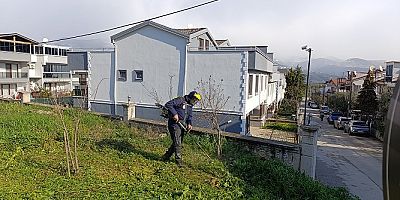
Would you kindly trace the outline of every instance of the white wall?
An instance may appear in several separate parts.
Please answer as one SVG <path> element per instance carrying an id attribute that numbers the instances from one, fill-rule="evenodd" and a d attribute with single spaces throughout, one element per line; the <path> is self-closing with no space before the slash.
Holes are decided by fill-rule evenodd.
<path id="1" fill-rule="evenodd" d="M 271 81 L 269 77 L 270 73 L 253 72 L 249 72 L 249 75 L 253 75 L 253 83 L 247 83 L 253 85 L 253 91 L 251 96 L 248 95 L 248 98 L 246 104 L 246 114 L 250 112 L 254 109 L 258 107 L 259 105 L 264 104 L 267 106 L 271 105 L 275 100 L 276 102 L 276 82 L 268 83 L 273 80 L 271 78 Z M 256 79 L 255 77 L 256 75 L 265 78 L 261 87 L 261 79 L 259 79 L 259 85 L 258 83 L 259 92 L 256 96 L 255 89 L 256 84 L 255 83 Z"/>
<path id="2" fill-rule="evenodd" d="M 262 55 L 260 53 L 256 52 L 255 55 L 255 69 L 258 69 L 263 70 L 270 73 L 275 72 L 274 68 L 273 63 L 266 58 Z"/>
<path id="3" fill-rule="evenodd" d="M 241 87 L 242 65 L 241 61 L 242 57 L 242 52 L 230 52 L 226 51 L 222 52 L 216 51 L 193 51 L 188 53 L 188 62 L 187 85 L 187 92 L 196 89 L 200 80 L 208 80 L 211 74 L 211 77 L 218 82 L 222 79 L 222 87 L 224 90 L 225 97 L 229 96 L 230 98 L 226 105 L 224 110 L 241 112 L 240 101 L 242 100 L 241 93 Z"/>
<path id="4" fill-rule="evenodd" d="M 114 52 L 109 51 L 107 52 L 90 52 L 90 69 L 91 73 L 88 75 L 90 76 L 89 80 L 91 81 L 90 86 L 91 84 L 90 90 L 91 96 L 88 96 L 90 100 L 111 102 L 113 99 L 113 93 L 112 93 L 115 82 L 114 75 L 113 61 L 113 56 Z"/>
<path id="5" fill-rule="evenodd" d="M 117 89 L 116 88 L 117 102 L 126 102 L 128 96 L 131 96 L 131 101 L 140 104 L 154 104 L 155 100 L 149 96 L 149 91 L 155 90 L 162 99 L 163 103 L 169 99 L 169 88 L 170 76 L 173 76 L 172 84 L 173 88 L 172 97 L 183 95 L 184 89 L 184 82 L 186 50 L 187 39 L 178 36 L 158 29 L 151 26 L 146 26 L 115 42 L 116 48 L 116 66 L 117 70 L 127 70 L 127 81 L 116 81 Z M 133 80 L 133 70 L 143 70 L 143 82 Z"/>

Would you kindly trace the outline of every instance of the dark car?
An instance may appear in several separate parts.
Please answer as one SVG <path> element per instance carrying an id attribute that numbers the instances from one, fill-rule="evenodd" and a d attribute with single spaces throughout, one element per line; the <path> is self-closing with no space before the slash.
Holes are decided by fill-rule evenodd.
<path id="1" fill-rule="evenodd" d="M 342 116 L 342 113 L 336 112 L 331 113 L 328 117 L 327 120 L 329 124 L 333 124 L 335 120 L 339 120 L 337 119 Z"/>
<path id="2" fill-rule="evenodd" d="M 349 133 L 349 135 L 353 135 L 357 134 L 364 135 L 368 135 L 369 133 L 369 127 L 366 122 L 357 120 L 353 120 L 349 121 L 348 125 L 346 125 L 344 131 L 345 133 Z"/>

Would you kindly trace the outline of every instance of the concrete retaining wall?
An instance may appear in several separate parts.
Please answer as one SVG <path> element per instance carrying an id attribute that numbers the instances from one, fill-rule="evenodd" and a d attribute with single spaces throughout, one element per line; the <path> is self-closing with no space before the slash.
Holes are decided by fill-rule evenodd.
<path id="1" fill-rule="evenodd" d="M 263 158 L 270 159 L 272 158 L 280 160 L 286 164 L 293 167 L 294 169 L 299 170 L 301 167 L 300 151 L 301 151 L 300 145 L 284 142 L 275 141 L 266 139 L 248 136 L 245 136 L 238 134 L 226 132 L 222 132 L 222 135 L 228 140 L 242 145 L 248 150 Z M 135 118 L 135 119 L 129 121 L 130 126 L 134 126 L 136 127 L 145 129 L 153 132 L 165 134 L 167 130 L 166 129 L 166 122 L 162 122 L 149 120 L 139 119 Z M 202 128 L 194 127 L 193 131 L 191 131 L 191 134 L 195 134 L 204 135 L 204 134 L 215 135 L 216 133 L 211 130 Z"/>

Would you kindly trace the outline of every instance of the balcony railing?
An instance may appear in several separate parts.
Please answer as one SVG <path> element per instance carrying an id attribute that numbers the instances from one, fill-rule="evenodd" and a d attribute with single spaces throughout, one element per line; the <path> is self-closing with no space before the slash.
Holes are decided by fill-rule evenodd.
<path id="1" fill-rule="evenodd" d="M 52 78 L 59 79 L 70 78 L 70 74 L 68 73 L 43 73 L 43 78 Z"/>
<path id="2" fill-rule="evenodd" d="M 0 72 L 0 79 L 13 78 L 28 78 L 28 73 L 26 72 Z"/>

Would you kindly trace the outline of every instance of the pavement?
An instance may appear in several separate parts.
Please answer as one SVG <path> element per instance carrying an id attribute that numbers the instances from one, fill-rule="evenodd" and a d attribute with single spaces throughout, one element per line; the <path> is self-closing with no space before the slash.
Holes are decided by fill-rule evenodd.
<path id="1" fill-rule="evenodd" d="M 335 187 L 346 187 L 350 193 L 359 197 L 363 200 L 383 200 L 382 170 L 383 156 L 383 148 L 381 142 L 371 137 L 350 136 L 342 130 L 336 130 L 333 126 L 328 124 L 325 117 L 324 121 L 320 121 L 319 117 L 314 114 L 311 120 L 312 123 L 321 126 L 320 133 L 318 140 L 318 145 L 316 169 L 316 179 L 324 184 Z M 312 109 L 309 113 L 314 113 Z"/>

